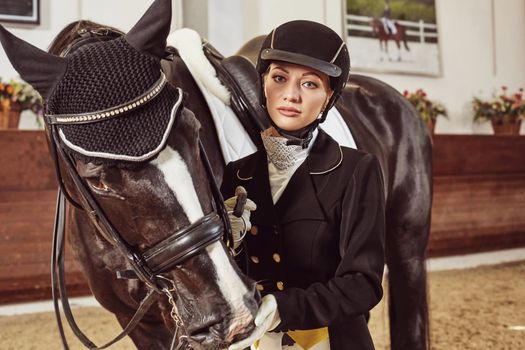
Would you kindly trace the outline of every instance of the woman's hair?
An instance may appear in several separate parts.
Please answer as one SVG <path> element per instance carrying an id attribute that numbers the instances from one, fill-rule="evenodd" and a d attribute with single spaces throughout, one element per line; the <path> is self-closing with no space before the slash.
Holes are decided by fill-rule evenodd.
<path id="1" fill-rule="evenodd" d="M 125 33 L 113 27 L 86 20 L 78 20 L 80 21 L 75 21 L 69 24 L 60 31 L 51 44 L 48 49 L 48 52 L 55 55 L 60 55 L 76 41 L 82 37 L 84 33 L 100 33 L 104 32 L 113 33 L 115 37 L 117 34 L 122 35 Z"/>

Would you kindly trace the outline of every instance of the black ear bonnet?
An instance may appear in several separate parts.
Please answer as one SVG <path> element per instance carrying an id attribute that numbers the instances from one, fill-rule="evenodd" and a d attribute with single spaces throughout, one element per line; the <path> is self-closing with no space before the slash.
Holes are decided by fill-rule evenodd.
<path id="1" fill-rule="evenodd" d="M 109 41 L 85 44 L 66 57 L 68 64 L 67 69 L 47 101 L 45 111 L 47 115 L 84 115 L 91 112 L 108 110 L 116 106 L 126 105 L 153 87 L 162 78 L 160 63 L 157 58 L 140 52 L 130 46 L 123 37 Z M 129 161 L 144 161 L 151 157 L 151 152 L 156 150 L 164 137 L 171 119 L 172 109 L 179 97 L 178 91 L 166 82 L 157 95 L 140 106 L 130 110 L 119 112 L 117 116 L 96 122 L 82 124 L 60 125 L 60 136 L 65 145 L 84 158 L 100 158 Z"/>
<path id="2" fill-rule="evenodd" d="M 56 124 L 61 142 L 78 157 L 95 163 L 122 162 L 138 163 L 151 159 L 163 149 L 176 116 L 182 109 L 182 92 L 169 84 L 161 70 L 160 61 L 164 54 L 171 21 L 171 0 L 156 0 L 128 34 L 119 37 L 119 33 L 96 33 L 74 41 L 67 49 L 65 57 L 51 55 L 16 37 L 0 26 L 0 40 L 9 58 L 23 79 L 35 87 L 45 99 L 45 122 L 51 125 Z"/>

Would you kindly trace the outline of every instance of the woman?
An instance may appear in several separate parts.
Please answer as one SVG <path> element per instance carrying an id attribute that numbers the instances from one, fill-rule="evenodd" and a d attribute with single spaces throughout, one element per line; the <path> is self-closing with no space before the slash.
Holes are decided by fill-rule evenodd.
<path id="1" fill-rule="evenodd" d="M 267 110 L 271 127 L 261 134 L 264 149 L 228 165 L 224 177 L 222 191 L 230 208 L 236 203 L 235 188 L 242 185 L 258 208 L 251 214 L 251 228 L 244 239 L 241 255 L 248 261 L 246 273 L 257 282 L 256 286 L 263 296 L 263 301 L 255 321 L 256 328 L 250 337 L 229 347 L 234 350 L 252 345 L 252 349 L 304 349 L 325 350 L 374 349 L 367 325 L 367 314 L 382 298 L 381 284 L 384 262 L 384 200 L 383 183 L 379 163 L 373 155 L 358 150 L 342 147 L 318 127 L 336 101 L 347 80 L 349 72 L 349 58 L 346 45 L 336 33 L 323 25 L 308 21 L 292 21 L 277 27 L 266 37 L 258 58 L 257 68 L 262 82 L 262 104 Z M 245 224 L 250 228 L 249 213 L 256 206 L 249 201 L 242 219 L 231 217 L 233 232 L 239 234 Z"/>

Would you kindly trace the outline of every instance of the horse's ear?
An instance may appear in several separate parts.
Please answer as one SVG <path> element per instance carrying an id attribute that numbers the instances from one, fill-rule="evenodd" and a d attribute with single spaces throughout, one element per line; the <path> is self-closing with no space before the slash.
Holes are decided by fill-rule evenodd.
<path id="1" fill-rule="evenodd" d="M 164 55 L 166 44 L 166 40 L 170 29 L 172 13 L 172 9 L 171 0 L 155 0 L 148 10 L 129 32 L 125 36 L 128 43 L 136 49 L 140 51 L 149 53 L 161 59 Z"/>
<path id="2" fill-rule="evenodd" d="M 65 59 L 48 53 L 38 48 L 15 36 L 0 25 L 0 41 L 11 63 L 23 80 L 27 82 L 37 90 L 43 98 L 47 99 L 51 93 L 57 81 L 63 74 L 67 65 Z"/>

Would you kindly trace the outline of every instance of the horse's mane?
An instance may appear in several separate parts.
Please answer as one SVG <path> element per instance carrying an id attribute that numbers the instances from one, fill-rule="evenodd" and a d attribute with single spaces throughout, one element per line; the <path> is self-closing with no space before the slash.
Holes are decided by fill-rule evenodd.
<path id="1" fill-rule="evenodd" d="M 48 48 L 48 52 L 55 55 L 59 55 L 63 52 L 73 43 L 82 37 L 82 33 L 90 32 L 94 32 L 102 30 L 108 30 L 112 32 L 125 34 L 123 32 L 113 27 L 95 22 L 87 20 L 79 20 L 70 23 L 59 32 Z"/>

